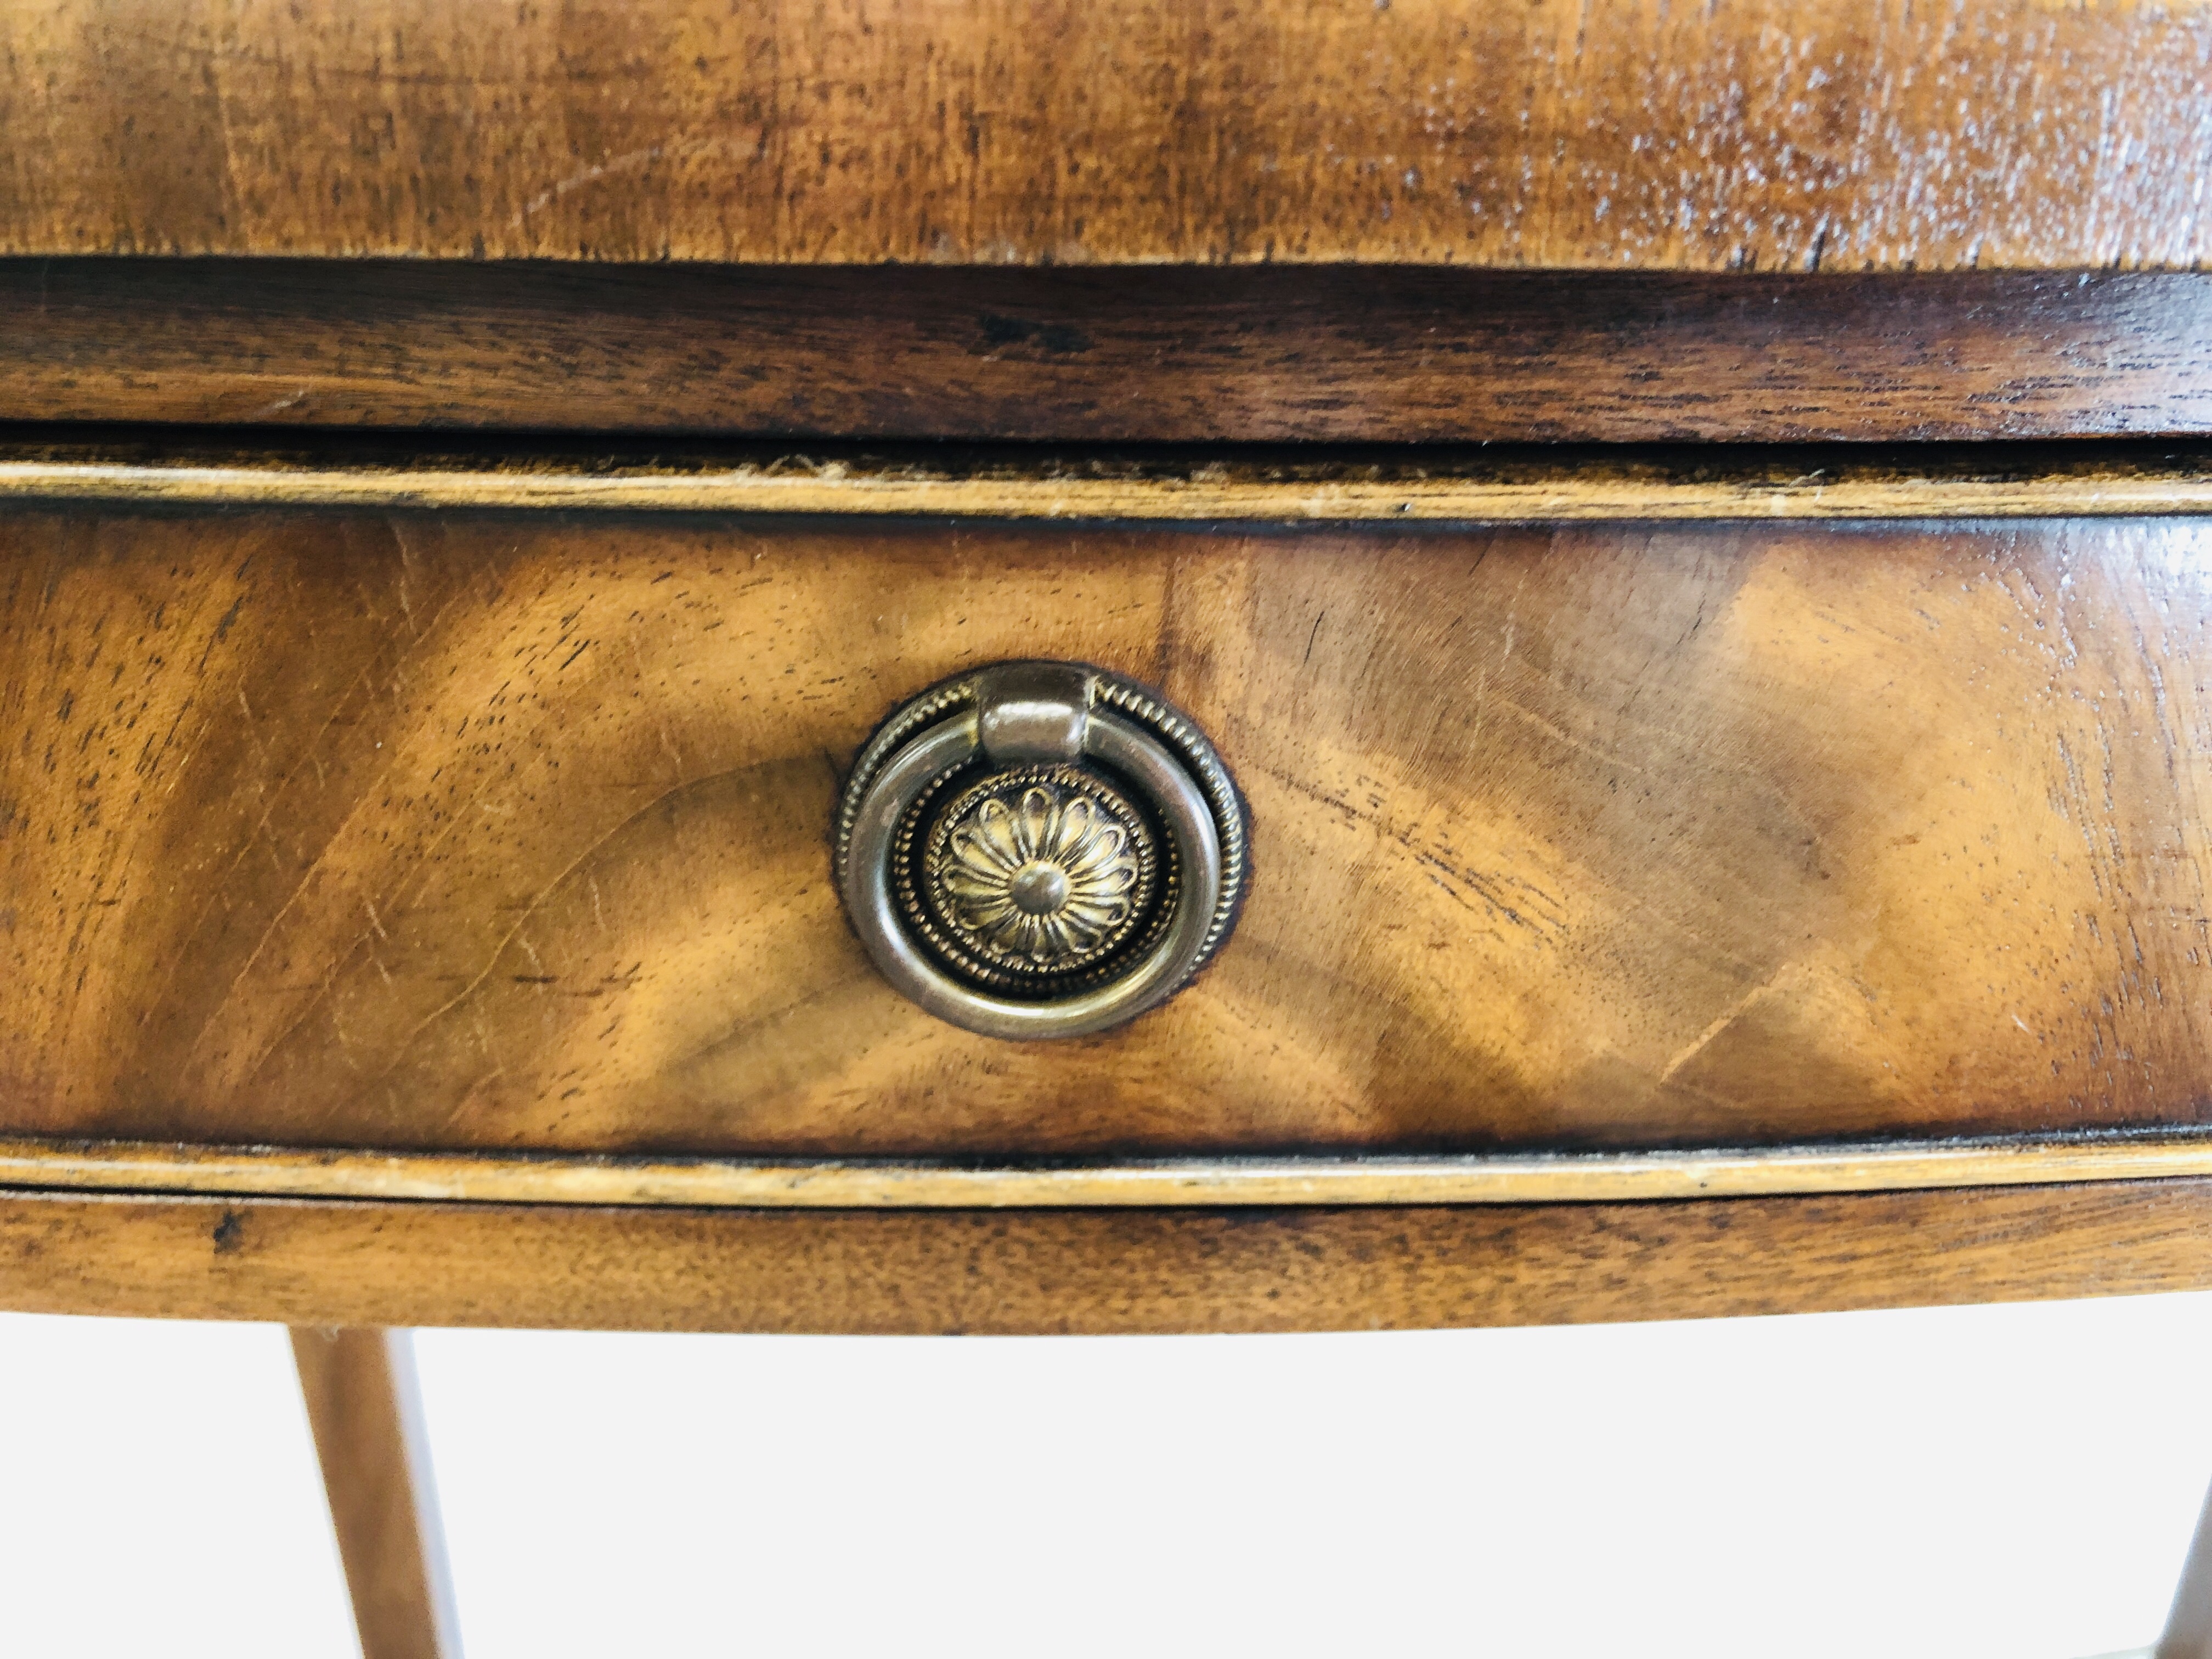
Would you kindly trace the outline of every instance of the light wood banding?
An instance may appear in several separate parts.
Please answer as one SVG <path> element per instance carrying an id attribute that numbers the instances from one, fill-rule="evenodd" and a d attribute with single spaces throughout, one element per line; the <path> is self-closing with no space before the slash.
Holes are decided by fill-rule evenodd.
<path id="1" fill-rule="evenodd" d="M 912 1164 L 576 1158 L 0 1139 L 0 1187 L 206 1195 L 708 1207 L 933 1209 L 1553 1204 L 1850 1193 L 2212 1176 L 2212 1135 L 2154 1135 L 2068 1139 L 1472 1158 L 1174 1159 L 1092 1166 L 972 1167 Z"/>
<path id="2" fill-rule="evenodd" d="M 1334 460 L 1139 462 L 1109 457 L 947 465 L 943 460 L 776 452 L 734 459 L 551 455 L 495 461 L 459 454 L 361 459 L 339 450 L 213 454 L 176 447 L 120 455 L 88 446 L 0 448 L 0 501 L 207 507 L 528 510 L 1051 520 L 1314 524 L 1895 520 L 2176 515 L 2212 512 L 2212 453 L 2120 447 L 2081 454 L 2034 448 L 1996 458 L 1974 451 L 1897 452 L 1861 461 L 1815 453 L 1711 457 L 1687 451 L 1650 459 L 1598 458 L 1369 463 Z"/>

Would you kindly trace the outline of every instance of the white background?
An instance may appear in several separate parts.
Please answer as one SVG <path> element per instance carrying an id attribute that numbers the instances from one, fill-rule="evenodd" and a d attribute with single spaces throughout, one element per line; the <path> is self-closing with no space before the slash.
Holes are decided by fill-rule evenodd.
<path id="1" fill-rule="evenodd" d="M 636 1655 L 1476 1654 L 1886 1659 L 2076 1659 L 2154 1640 L 2212 1466 L 2212 1295 L 1606 1328 L 1329 1336 L 1019 1340 L 623 1336 L 430 1330 L 416 1339 L 469 1654 L 475 1659 Z M 276 1328 L 0 1316 L 0 1644 L 9 1655 L 345 1656 L 356 1651 L 285 1337 Z"/>

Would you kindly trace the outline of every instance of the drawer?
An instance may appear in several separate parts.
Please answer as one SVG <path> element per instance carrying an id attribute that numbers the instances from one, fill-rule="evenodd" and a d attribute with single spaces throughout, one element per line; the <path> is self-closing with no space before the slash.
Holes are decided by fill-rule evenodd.
<path id="1" fill-rule="evenodd" d="M 2212 296 L 2195 199 L 2202 29 L 2160 13 L 2008 3 L 1978 27 L 1861 3 L 1784 31 L 1759 14 L 1634 17 L 1563 57 L 1569 7 L 1476 20 L 1438 0 L 1224 15 L 1200 38 L 1139 6 L 1046 19 L 1065 52 L 1005 54 L 1009 31 L 841 9 L 586 4 L 428 40 L 307 10 L 139 31 L 40 15 L 20 29 L 21 188 L 0 198 L 0 1307 L 332 1324 L 522 1323 L 761 1330 L 1260 1330 L 1741 1314 L 2212 1286 L 2204 793 Z M 1125 835 L 1084 879 L 1132 884 L 1104 954 L 988 964 L 936 928 L 1065 911 L 1050 858 L 955 871 L 1018 799 L 986 781 L 1021 766 Z M 2117 171 L 2042 143 L 2076 104 L 2132 159 Z M 1695 95 L 1621 98 L 1656 65 Z M 987 1036 L 1044 1008 L 1053 1041 Z"/>
<path id="2" fill-rule="evenodd" d="M 0 767 L 0 910 L 11 993 L 0 1009 L 0 1132 L 30 1136 L 307 1147 L 981 1161 L 1743 1147 L 2202 1125 L 2212 1027 L 2206 860 L 2212 532 L 2189 515 L 2110 514 L 2124 490 L 1912 482 L 1817 502 L 1663 479 L 1553 488 L 1551 523 L 1483 523 L 1408 486 L 1408 523 L 1354 501 L 1345 522 L 1223 522 L 1220 501 L 1124 479 L 1118 520 L 1035 517 L 1070 497 L 963 495 L 957 516 L 888 515 L 833 467 L 823 512 L 612 512 L 663 497 L 510 489 L 260 486 L 209 471 L 45 489 L 0 517 L 0 680 L 10 736 Z M 830 823 L 853 757 L 891 708 L 945 677 L 1006 659 L 1089 662 L 1158 688 L 1211 736 L 1249 805 L 1253 880 L 1235 936 L 1181 994 L 1116 1031 L 1041 1043 L 975 1036 L 922 1012 L 884 982 L 853 933 L 830 874 Z"/>

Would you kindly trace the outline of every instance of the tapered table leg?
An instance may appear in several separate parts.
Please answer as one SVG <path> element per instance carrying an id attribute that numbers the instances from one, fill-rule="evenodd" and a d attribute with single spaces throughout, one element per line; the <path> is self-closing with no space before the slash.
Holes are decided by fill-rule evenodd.
<path id="1" fill-rule="evenodd" d="M 2207 1503 L 2199 1520 L 2164 1633 L 2154 1650 L 2155 1659 L 2212 1659 L 2212 1494 L 2208 1494 Z"/>
<path id="2" fill-rule="evenodd" d="M 460 1647 L 409 1334 L 405 1329 L 295 1328 L 291 1337 L 365 1659 L 459 1659 Z"/>

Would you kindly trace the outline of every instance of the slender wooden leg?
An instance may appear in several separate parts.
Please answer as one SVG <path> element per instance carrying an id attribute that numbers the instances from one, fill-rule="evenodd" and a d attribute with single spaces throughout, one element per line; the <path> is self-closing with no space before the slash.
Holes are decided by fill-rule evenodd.
<path id="1" fill-rule="evenodd" d="M 409 1334 L 404 1329 L 295 1328 L 291 1339 L 349 1590 L 364 1659 L 459 1659 L 460 1645 Z"/>
<path id="2" fill-rule="evenodd" d="M 2154 1651 L 2155 1659 L 2212 1659 L 2212 1494 L 2209 1494 L 2205 1507 L 2200 1516 L 2165 1631 Z"/>

